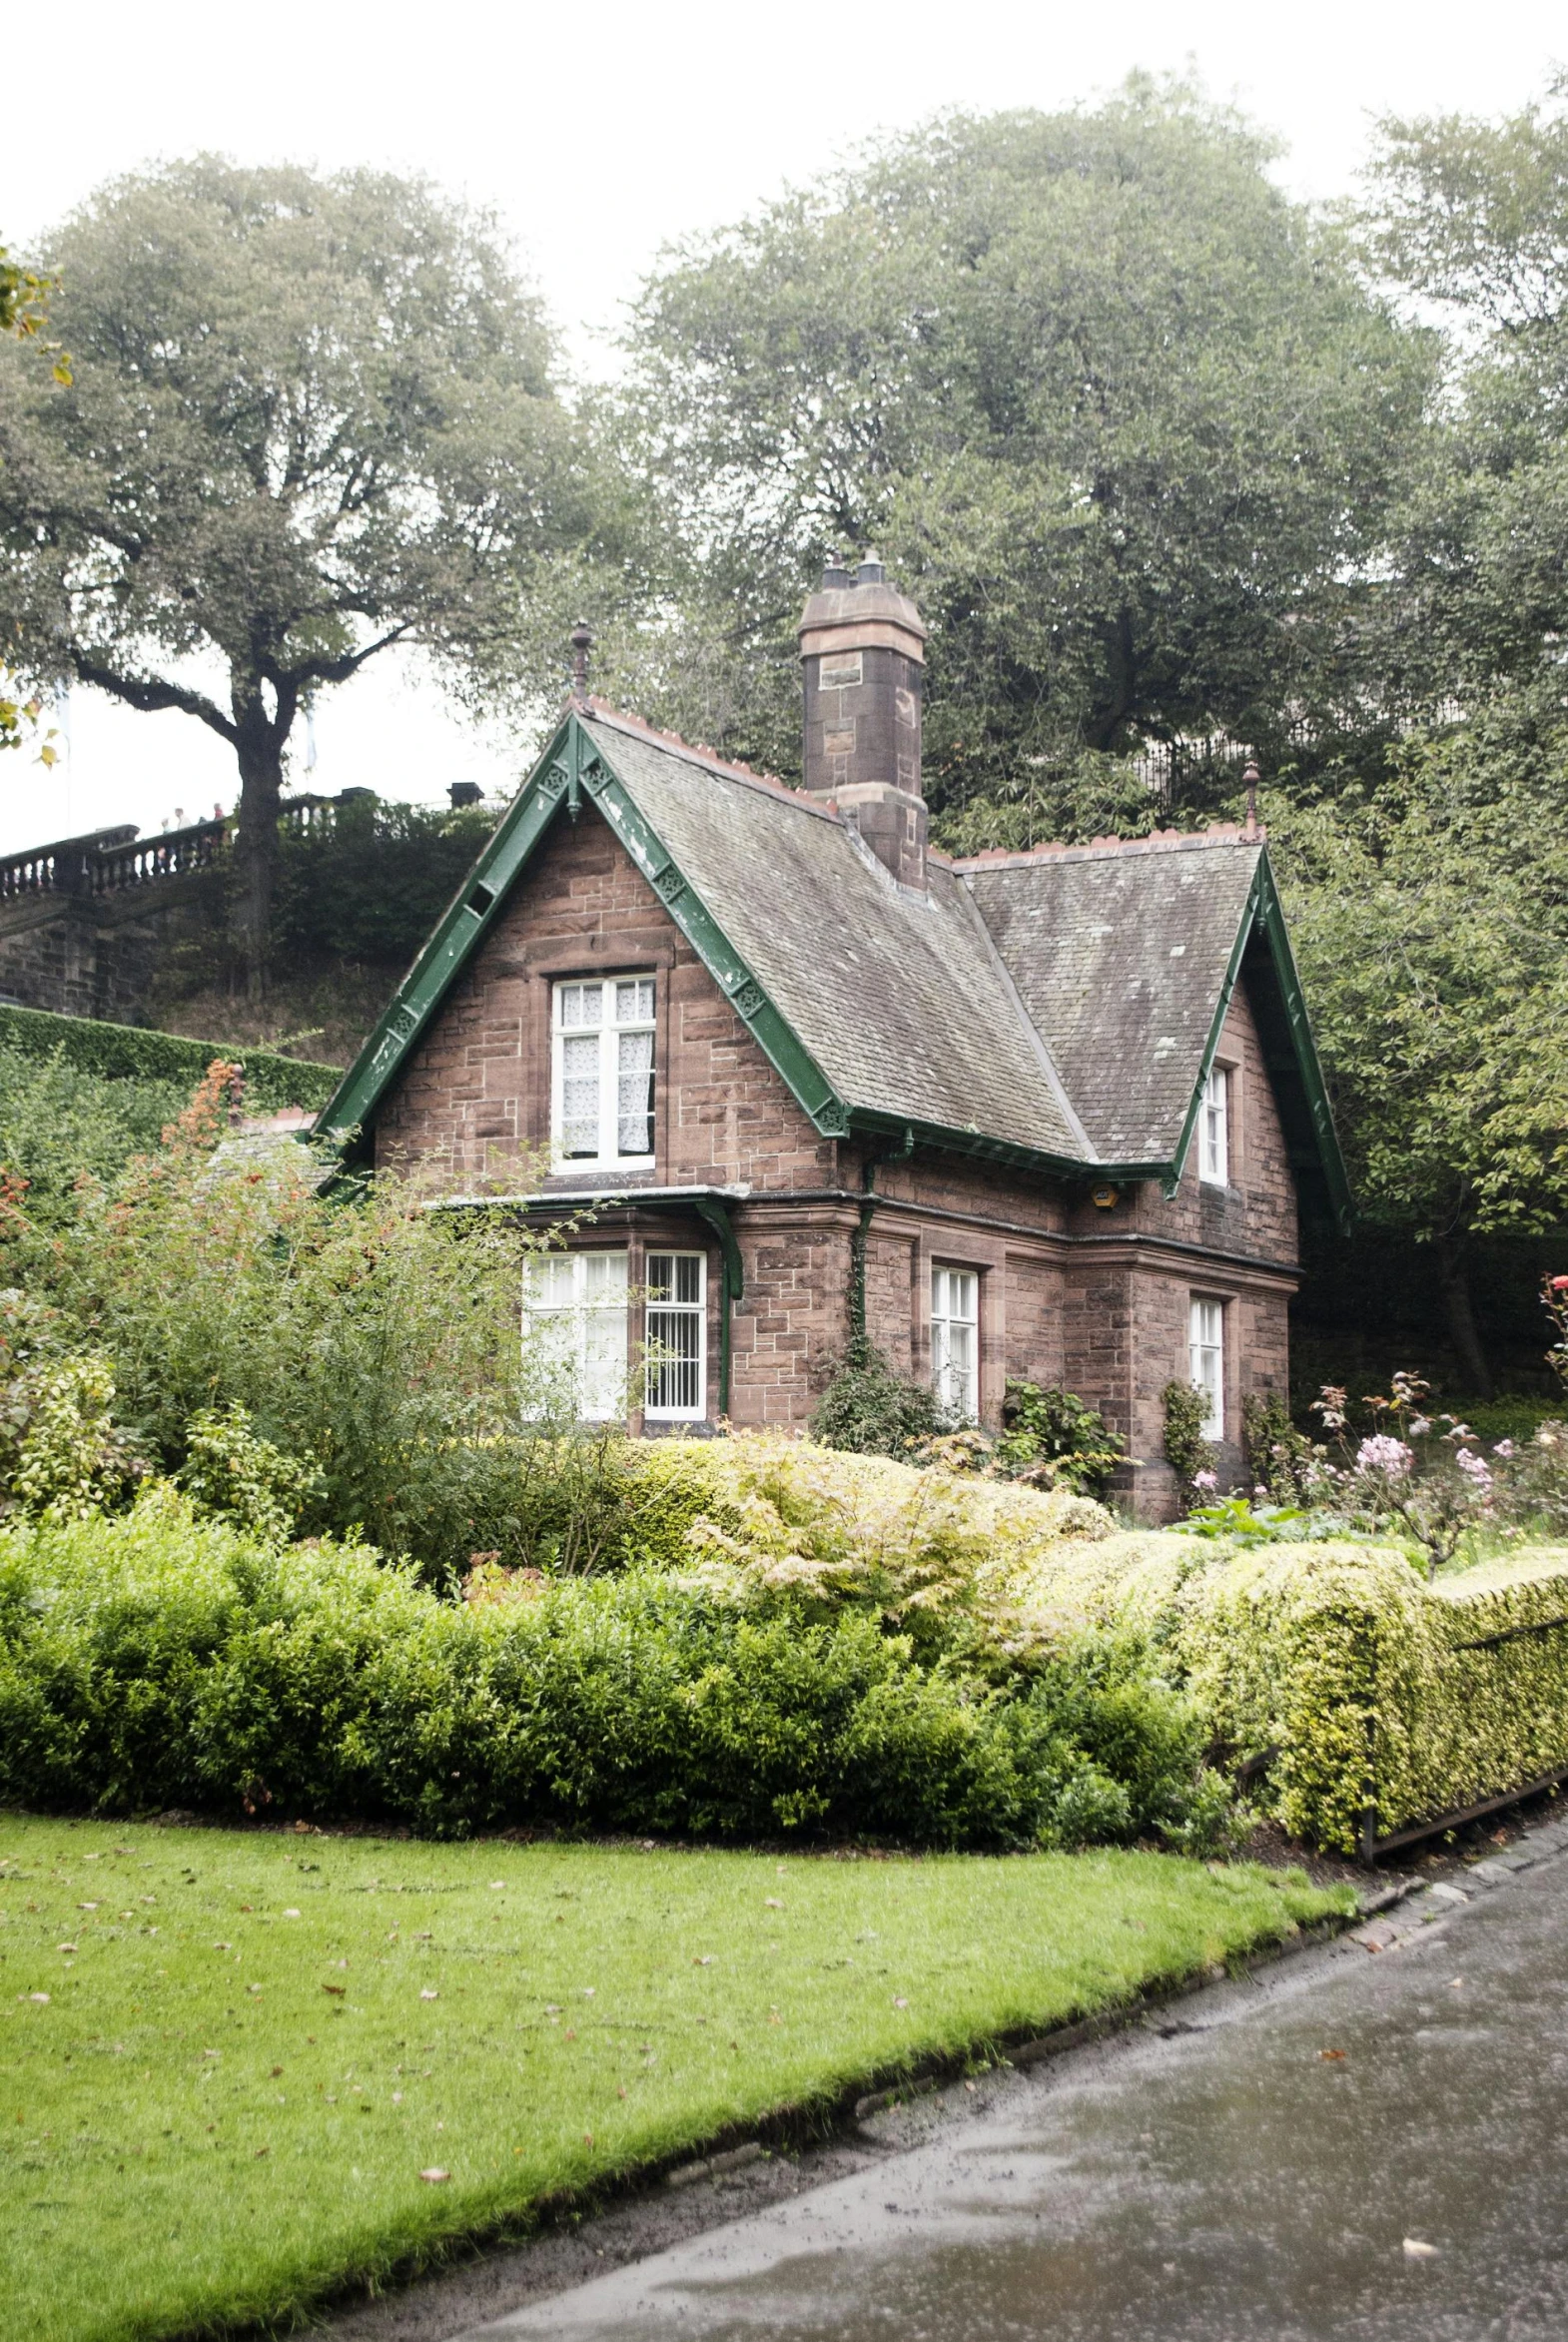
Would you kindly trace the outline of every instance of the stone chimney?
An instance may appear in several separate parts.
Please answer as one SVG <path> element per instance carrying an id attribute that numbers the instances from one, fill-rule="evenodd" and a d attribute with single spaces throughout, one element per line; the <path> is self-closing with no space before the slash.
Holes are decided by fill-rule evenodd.
<path id="1" fill-rule="evenodd" d="M 799 631 L 804 687 L 804 767 L 807 792 L 833 801 L 870 849 L 903 884 L 925 888 L 928 817 L 922 794 L 921 739 L 925 628 L 914 604 L 888 584 L 883 564 L 869 557 L 853 572 L 830 561 L 819 588 L 806 602 Z"/>

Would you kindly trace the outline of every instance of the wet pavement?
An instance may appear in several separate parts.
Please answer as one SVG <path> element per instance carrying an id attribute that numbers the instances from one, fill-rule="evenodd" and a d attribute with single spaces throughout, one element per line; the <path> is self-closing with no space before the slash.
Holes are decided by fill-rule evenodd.
<path id="1" fill-rule="evenodd" d="M 797 2189 L 731 2219 L 724 2173 L 698 2179 L 713 2227 L 591 2279 L 502 2310 L 505 2288 L 446 2293 L 444 2316 L 418 2329 L 460 2342 L 541 2336 L 584 2342 L 682 2336 L 792 2342 L 1563 2342 L 1568 2335 L 1568 1851 L 1563 1823 L 1328 1947 L 1176 2003 L 1130 2034 L 867 2118 L 861 2138 L 797 2165 L 770 2166 L 768 2189 Z M 576 2270 L 614 2241 L 614 2213 L 573 2242 Z"/>

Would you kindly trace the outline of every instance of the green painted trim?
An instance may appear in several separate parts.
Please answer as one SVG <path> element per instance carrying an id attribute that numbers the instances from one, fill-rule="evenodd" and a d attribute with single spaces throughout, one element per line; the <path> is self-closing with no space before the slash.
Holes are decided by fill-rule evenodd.
<path id="1" fill-rule="evenodd" d="M 317 1123 L 318 1133 L 365 1132 L 395 1077 L 563 803 L 573 817 L 586 795 L 623 843 L 729 1003 L 767 1055 L 820 1136 L 839 1138 L 849 1134 L 849 1111 L 641 813 L 613 765 L 572 711 L 555 734 L 523 789 L 471 869 L 447 911 Z"/>
<path id="2" fill-rule="evenodd" d="M 1289 1030 L 1294 1070 L 1301 1080 L 1316 1145 L 1315 1167 L 1322 1171 L 1333 1216 L 1342 1232 L 1347 1232 L 1353 1217 L 1353 1199 L 1279 899 L 1265 847 L 1261 850 L 1235 938 L 1174 1160 L 1166 1171 L 1163 1189 L 1168 1199 L 1175 1196 L 1184 1171 L 1201 1105 L 1201 1100 L 1253 928 L 1260 930 L 1268 947 Z"/>
<path id="3" fill-rule="evenodd" d="M 982 1133 L 911 1120 L 906 1116 L 854 1108 L 849 1113 L 851 1135 L 900 1136 L 911 1131 L 920 1144 L 994 1163 L 1070 1178 L 1152 1177 L 1165 1170 L 1164 1164 L 1108 1168 L 1096 1162 L 1062 1156 L 1016 1143 L 994 1139 Z"/>
<path id="4" fill-rule="evenodd" d="M 720 1415 L 726 1418 L 730 1411 L 731 1381 L 731 1306 L 744 1295 L 744 1271 L 742 1258 L 728 1209 L 722 1201 L 712 1196 L 693 1196 L 693 1208 L 717 1235 L 721 1247 L 723 1263 L 720 1285 Z"/>
<path id="5" fill-rule="evenodd" d="M 572 724 L 570 719 L 554 735 L 529 780 L 477 858 L 449 906 L 316 1124 L 318 1135 L 365 1131 L 407 1054 L 419 1038 L 555 814 L 574 774 L 570 759 Z M 482 887 L 489 899 L 477 908 L 475 898 Z"/>

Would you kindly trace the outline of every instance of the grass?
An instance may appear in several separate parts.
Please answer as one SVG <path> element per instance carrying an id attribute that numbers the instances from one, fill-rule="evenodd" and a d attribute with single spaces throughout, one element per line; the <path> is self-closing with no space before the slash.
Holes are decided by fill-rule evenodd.
<path id="1" fill-rule="evenodd" d="M 289 2313 L 342 2285 L 438 2252 L 444 2241 L 525 2221 L 529 2208 L 936 2052 L 980 2052 L 1008 2031 L 1071 2017 L 1283 1936 L 1348 1899 L 1311 1890 L 1300 1874 L 1205 1866 L 1151 1854 L 862 1860 L 494 1842 L 462 1845 L 23 1819 L 0 1816 L 0 2290 L 9 2342 L 86 2342 L 196 2334 Z"/>

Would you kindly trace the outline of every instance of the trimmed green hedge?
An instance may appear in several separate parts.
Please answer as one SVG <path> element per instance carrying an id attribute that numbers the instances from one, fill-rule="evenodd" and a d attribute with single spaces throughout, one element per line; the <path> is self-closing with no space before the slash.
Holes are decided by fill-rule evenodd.
<path id="1" fill-rule="evenodd" d="M 0 1004 L 0 1045 L 39 1059 L 60 1050 L 69 1063 L 105 1078 L 181 1083 L 188 1091 L 198 1086 L 216 1057 L 239 1062 L 244 1069 L 247 1105 L 262 1112 L 292 1107 L 316 1110 L 325 1105 L 342 1078 L 341 1069 L 292 1059 L 262 1048 L 208 1042 L 151 1030 Z"/>
<path id="2" fill-rule="evenodd" d="M 1200 1848 L 1223 1822 L 1226 1800 L 1214 1777 L 1197 1772 L 1205 1725 L 1194 1706 L 1155 1677 L 1135 1644 L 1099 1638 L 1000 1688 L 944 1663 L 924 1664 L 873 1615 L 749 1614 L 699 1589 L 650 1572 L 526 1584 L 513 1597 L 473 1606 L 440 1599 L 367 1548 L 320 1541 L 278 1552 L 196 1514 L 163 1482 L 123 1517 L 8 1525 L 0 1534 L 0 1804 L 133 1811 L 172 1807 L 392 1821 L 446 1836 L 519 1823 L 735 1837 L 801 1833 L 994 1848 L 1126 1839 L 1148 1829 Z"/>
<path id="3" fill-rule="evenodd" d="M 1347 1853 L 1355 1851 L 1366 1816 L 1380 1838 L 1520 1787 L 1568 1763 L 1568 1547 L 1527 1550 L 1428 1584 L 1394 1548 L 1347 1544 L 1279 1544 L 1240 1554 L 1172 1535 L 1124 1536 L 1079 1548 L 1037 1588 L 1037 1598 L 1097 1619 L 1135 1620 L 1162 1640 L 1234 1760 L 1270 1756 L 1250 1794 L 1293 1835 Z"/>

